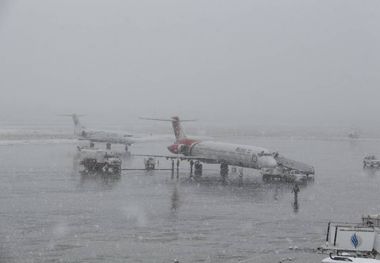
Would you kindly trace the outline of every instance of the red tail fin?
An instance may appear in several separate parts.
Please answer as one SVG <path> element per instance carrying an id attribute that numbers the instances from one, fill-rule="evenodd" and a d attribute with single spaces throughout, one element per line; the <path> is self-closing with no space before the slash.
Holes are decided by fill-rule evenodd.
<path id="1" fill-rule="evenodd" d="M 194 121 L 196 120 L 180 120 L 178 116 L 175 116 L 170 119 L 166 119 L 148 118 L 140 117 L 140 119 L 148 120 L 161 121 L 168 121 L 172 122 L 172 125 L 176 140 L 177 141 L 187 138 L 182 128 L 181 123 L 181 122 L 185 122 Z"/>
<path id="2" fill-rule="evenodd" d="M 181 122 L 178 116 L 174 116 L 176 117 L 172 117 L 172 125 L 176 140 L 177 141 L 181 140 L 186 138 L 186 136 L 182 128 L 181 123 Z"/>

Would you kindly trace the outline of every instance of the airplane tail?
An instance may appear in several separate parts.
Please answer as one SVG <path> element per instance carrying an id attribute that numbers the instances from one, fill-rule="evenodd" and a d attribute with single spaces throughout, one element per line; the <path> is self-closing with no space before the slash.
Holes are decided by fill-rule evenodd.
<path id="1" fill-rule="evenodd" d="M 186 138 L 186 136 L 184 132 L 182 127 L 181 122 L 178 116 L 176 116 L 171 118 L 172 126 L 175 135 L 176 141 L 178 141 Z"/>
<path id="2" fill-rule="evenodd" d="M 83 132 L 85 129 L 85 128 L 80 122 L 78 116 L 80 116 L 81 115 L 73 114 L 65 114 L 60 116 L 64 116 L 71 117 L 73 121 L 74 125 L 74 134 L 80 136 L 81 136 Z"/>
<path id="3" fill-rule="evenodd" d="M 187 138 L 181 124 L 183 122 L 196 121 L 194 120 L 180 120 L 178 116 L 175 116 L 169 119 L 164 119 L 146 118 L 139 118 L 141 119 L 148 120 L 163 121 L 167 121 L 171 122 L 176 140 L 177 141 Z"/>
<path id="4" fill-rule="evenodd" d="M 74 123 L 74 131 L 75 135 L 81 135 L 85 129 L 86 128 L 82 125 L 81 124 L 79 120 L 78 115 L 74 114 L 72 114 L 72 118 Z"/>

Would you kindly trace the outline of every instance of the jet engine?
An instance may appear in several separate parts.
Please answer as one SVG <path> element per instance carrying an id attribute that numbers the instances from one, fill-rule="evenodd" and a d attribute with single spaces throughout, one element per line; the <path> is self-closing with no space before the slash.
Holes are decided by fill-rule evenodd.
<path id="1" fill-rule="evenodd" d="M 175 154 L 179 154 L 188 155 L 189 153 L 190 147 L 188 145 L 182 144 L 174 144 L 170 146 L 169 145 L 168 150 L 171 152 Z"/>
<path id="2" fill-rule="evenodd" d="M 180 144 L 179 146 L 178 144 L 178 153 L 185 155 L 188 155 L 189 153 L 190 148 L 189 146 L 184 144 Z"/>

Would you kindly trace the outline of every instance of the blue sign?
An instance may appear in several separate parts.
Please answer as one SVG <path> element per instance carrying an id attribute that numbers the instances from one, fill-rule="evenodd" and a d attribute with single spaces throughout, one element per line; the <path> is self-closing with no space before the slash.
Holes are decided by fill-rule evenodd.
<path id="1" fill-rule="evenodd" d="M 359 238 L 356 234 L 355 232 L 351 237 L 351 241 L 352 245 L 356 248 L 355 249 L 359 246 L 360 242 L 359 243 Z"/>

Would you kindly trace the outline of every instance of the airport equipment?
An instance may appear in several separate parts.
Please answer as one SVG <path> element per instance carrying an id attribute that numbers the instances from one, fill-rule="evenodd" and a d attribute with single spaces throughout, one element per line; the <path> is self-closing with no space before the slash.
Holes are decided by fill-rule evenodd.
<path id="1" fill-rule="evenodd" d="M 279 165 L 278 167 L 274 168 L 269 168 L 261 169 L 262 178 L 264 182 L 277 181 L 293 183 L 305 183 L 309 181 L 313 181 L 314 179 L 314 174 L 308 174 L 298 170 L 292 169 L 287 168 Z"/>
<path id="2" fill-rule="evenodd" d="M 144 161 L 145 169 L 148 170 L 154 170 L 156 165 L 156 160 L 152 157 L 147 157 L 149 158 L 145 158 Z"/>
<path id="3" fill-rule="evenodd" d="M 201 162 L 197 161 L 194 164 L 194 175 L 197 176 L 202 176 L 203 168 L 203 166 Z"/>
<path id="4" fill-rule="evenodd" d="M 368 167 L 373 168 L 380 168 L 380 160 L 374 155 L 366 155 L 368 156 L 364 157 L 363 162 L 363 166 L 364 168 Z"/>
<path id="5" fill-rule="evenodd" d="M 315 173 L 314 167 L 310 165 L 297 161 L 291 159 L 283 156 L 276 152 L 277 153 L 273 153 L 273 155 L 279 167 L 283 168 L 285 170 L 292 171 L 309 176 L 310 175 L 314 175 Z"/>
<path id="6" fill-rule="evenodd" d="M 325 245 L 319 248 L 322 252 L 329 251 L 331 252 L 330 257 L 323 260 L 322 262 L 329 263 L 346 261 L 350 262 L 375 263 L 380 263 L 380 260 L 375 259 L 380 251 L 380 214 L 376 215 L 367 215 L 362 217 L 362 223 L 349 223 L 329 222 L 327 228 L 326 241 Z M 336 254 L 336 256 L 332 256 L 332 252 Z"/>
<path id="7" fill-rule="evenodd" d="M 354 257 L 347 255 L 333 255 L 331 253 L 329 257 L 322 260 L 322 263 L 340 263 L 344 262 L 361 263 L 380 263 L 380 260 L 369 258 Z"/>
<path id="8" fill-rule="evenodd" d="M 110 151 L 105 150 L 93 149 L 88 149 L 78 148 L 80 155 L 80 159 L 79 163 L 83 168 L 82 173 L 91 173 L 114 174 L 121 174 L 121 166 L 122 162 L 120 158 L 114 153 Z"/>
<path id="9" fill-rule="evenodd" d="M 156 161 L 156 159 L 152 157 L 147 157 L 149 158 L 144 158 L 144 168 L 124 168 L 120 170 L 125 171 L 171 171 L 173 177 L 174 173 L 174 160 L 172 160 L 172 164 L 171 168 L 157 168 L 158 166 L 158 161 Z M 177 167 L 177 177 L 179 172 L 178 168 Z M 138 155 L 133 155 L 136 156 L 140 156 Z"/>

